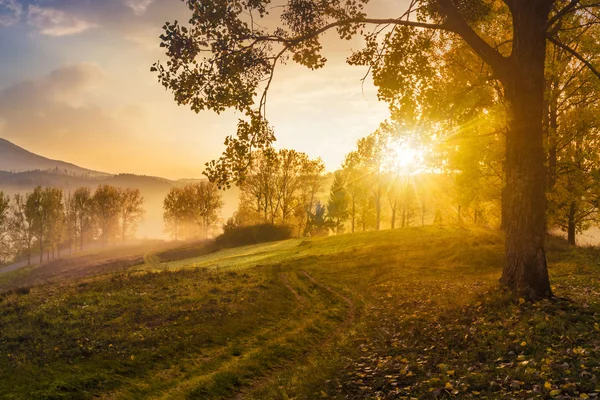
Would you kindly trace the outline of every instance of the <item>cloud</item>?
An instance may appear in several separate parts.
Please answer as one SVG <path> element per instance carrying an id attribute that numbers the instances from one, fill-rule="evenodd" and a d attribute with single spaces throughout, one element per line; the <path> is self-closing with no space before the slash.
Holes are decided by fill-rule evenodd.
<path id="1" fill-rule="evenodd" d="M 126 5 L 132 9 L 136 15 L 142 15 L 154 1 L 155 0 L 125 0 L 125 5 Z"/>
<path id="2" fill-rule="evenodd" d="M 87 21 L 67 12 L 51 8 L 44 8 L 34 5 L 28 7 L 28 23 L 41 33 L 50 36 L 62 36 L 75 34 L 83 32 L 95 26 L 95 23 Z"/>
<path id="3" fill-rule="evenodd" d="M 20 19 L 22 12 L 22 5 L 15 0 L 0 0 L 0 26 L 9 26 L 17 23 Z"/>
<path id="4" fill-rule="evenodd" d="M 51 36 L 58 36 L 75 35 L 95 28 L 122 35 L 136 42 L 141 42 L 140 37 L 146 37 L 150 31 L 156 47 L 158 42 L 157 33 L 166 20 L 175 19 L 182 16 L 186 9 L 182 2 L 174 0 L 90 0 L 86 1 L 78 0 L 34 0 L 27 8 L 27 22 L 38 33 Z M 18 0 L 0 0 L 0 2 L 14 2 Z"/>
<path id="5" fill-rule="evenodd" d="M 40 78 L 23 81 L 8 87 L 0 91 L 0 120 L 4 120 L 3 135 L 9 139 L 17 139 L 26 144 L 34 144 L 51 147 L 70 145 L 91 146 L 101 141 L 117 140 L 123 132 L 121 125 L 106 111 L 94 104 L 87 103 L 85 99 L 90 90 L 101 83 L 104 75 L 100 68 L 93 64 L 74 64 L 61 67 Z"/>

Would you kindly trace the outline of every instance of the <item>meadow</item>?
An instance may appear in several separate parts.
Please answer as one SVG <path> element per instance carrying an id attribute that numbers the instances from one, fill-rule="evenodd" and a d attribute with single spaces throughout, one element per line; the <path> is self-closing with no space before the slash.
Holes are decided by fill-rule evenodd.
<path id="1" fill-rule="evenodd" d="M 504 240 L 502 233 L 482 229 L 436 226 L 293 240 L 223 250 L 178 261 L 163 261 L 158 254 L 147 253 L 141 263 L 117 271 L 102 269 L 84 276 L 55 276 L 50 282 L 28 281 L 28 276 L 36 277 L 35 268 L 5 274 L 0 284 L 0 398 L 13 399 L 181 399 L 454 398 L 594 398 L 600 391 L 597 376 L 600 369 L 600 276 L 599 251 L 592 248 L 574 248 L 557 238 L 549 237 L 548 256 L 555 299 L 532 304 L 500 292 L 498 282 L 502 267 Z"/>

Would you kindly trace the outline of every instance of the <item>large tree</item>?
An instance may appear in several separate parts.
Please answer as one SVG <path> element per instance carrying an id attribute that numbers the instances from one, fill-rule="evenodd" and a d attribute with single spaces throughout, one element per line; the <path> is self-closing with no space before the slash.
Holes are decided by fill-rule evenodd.
<path id="1" fill-rule="evenodd" d="M 224 157 L 208 165 L 207 174 L 215 181 L 226 181 L 238 177 L 251 158 L 251 148 L 268 145 L 274 137 L 265 120 L 267 92 L 277 65 L 289 59 L 313 69 L 321 67 L 327 62 L 321 53 L 320 34 L 333 29 L 345 40 L 355 34 L 365 34 L 367 46 L 350 60 L 354 63 L 371 66 L 382 99 L 389 101 L 393 111 L 405 118 L 415 117 L 419 110 L 410 106 L 415 98 L 426 91 L 428 83 L 436 78 L 436 55 L 459 42 L 464 43 L 490 67 L 495 80 L 500 82 L 507 111 L 505 178 L 506 240 L 506 259 L 501 281 L 516 294 L 531 299 L 551 297 L 544 245 L 546 226 L 546 176 L 543 121 L 544 109 L 546 42 L 550 41 L 576 55 L 575 50 L 561 42 L 562 19 L 574 13 L 588 13 L 596 21 L 600 8 L 595 0 L 410 0 L 406 14 L 389 18 L 370 18 L 363 10 L 368 0 L 343 0 L 328 2 L 317 0 L 291 0 L 271 9 L 270 0 L 184 0 L 192 12 L 189 28 L 176 22 L 165 24 L 161 46 L 166 48 L 168 63 L 154 65 L 162 84 L 174 92 L 177 103 L 189 105 L 196 113 L 207 108 L 218 112 L 234 108 L 246 113 L 250 121 L 240 121 L 237 137 L 229 137 Z M 506 31 L 507 23 L 512 33 L 505 48 L 488 40 L 497 30 Z M 280 23 L 271 29 L 265 18 L 270 11 L 279 13 Z M 589 60 L 584 60 L 586 67 L 596 72 Z M 366 25 L 376 25 L 375 32 L 366 29 Z"/>

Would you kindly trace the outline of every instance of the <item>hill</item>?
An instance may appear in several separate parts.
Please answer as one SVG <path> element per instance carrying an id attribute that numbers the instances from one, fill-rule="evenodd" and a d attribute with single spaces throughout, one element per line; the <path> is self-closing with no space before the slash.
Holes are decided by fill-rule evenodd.
<path id="1" fill-rule="evenodd" d="M 145 262 L 124 271 L 84 277 L 11 290 L 0 295 L 0 355 L 0 398 L 183 398 L 194 399 L 437 398 L 588 398 L 598 396 L 596 377 L 600 370 L 600 273 L 597 250 L 569 248 L 562 239 L 550 238 L 548 245 L 549 266 L 556 300 L 530 304 L 510 297 L 496 289 L 502 263 L 503 236 L 498 232 L 454 227 L 426 227 L 285 241 L 226 250 L 179 261 L 161 262 L 159 255 L 146 255 Z M 3 282 L 26 278 L 31 271 L 16 271 L 3 277 Z"/>
<path id="2" fill-rule="evenodd" d="M 40 171 L 52 171 L 63 174 L 87 177 L 110 176 L 108 174 L 83 168 L 73 164 L 57 160 L 50 159 L 30 152 L 12 143 L 5 139 L 0 138 L 0 171 L 18 172 L 39 170 Z"/>

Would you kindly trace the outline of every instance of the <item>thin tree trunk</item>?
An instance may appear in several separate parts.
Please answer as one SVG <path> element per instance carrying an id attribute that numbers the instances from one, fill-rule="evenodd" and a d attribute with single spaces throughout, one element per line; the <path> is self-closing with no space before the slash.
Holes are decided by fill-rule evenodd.
<path id="1" fill-rule="evenodd" d="M 39 238 L 40 244 L 40 264 L 44 263 L 43 262 L 43 233 L 40 233 L 40 240 Z"/>
<path id="2" fill-rule="evenodd" d="M 575 246 L 576 244 L 576 225 L 575 221 L 576 209 L 576 203 L 572 202 L 569 209 L 568 220 L 568 227 L 567 231 L 568 241 L 569 244 Z"/>
<path id="3" fill-rule="evenodd" d="M 352 223 L 351 230 L 353 234 L 355 231 L 355 227 L 356 209 L 356 205 L 355 198 L 353 195 L 352 202 L 352 212 L 351 225 Z"/>
<path id="4" fill-rule="evenodd" d="M 501 283 L 518 296 L 530 299 L 546 298 L 552 296 L 548 275 L 544 245 L 546 230 L 546 200 L 545 196 L 546 176 L 543 137 L 545 45 L 546 43 L 545 28 L 550 10 L 550 2 L 527 0 L 512 3 L 514 29 L 513 50 L 507 71 L 503 73 L 503 84 L 507 101 L 508 129 L 506 140 L 506 198 L 507 204 L 506 239 L 505 250 L 506 258 Z"/>
<path id="5" fill-rule="evenodd" d="M 401 226 L 402 228 L 406 227 L 406 207 L 406 200 L 404 200 L 402 207 L 402 217 Z"/>

